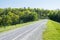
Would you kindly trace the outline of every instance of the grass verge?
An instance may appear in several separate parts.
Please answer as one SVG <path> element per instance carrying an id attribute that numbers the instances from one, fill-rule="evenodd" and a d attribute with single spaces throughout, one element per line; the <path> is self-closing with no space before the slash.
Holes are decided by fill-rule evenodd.
<path id="1" fill-rule="evenodd" d="M 12 25 L 10 26 L 0 27 L 0 32 L 3 32 L 11 30 L 18 28 L 25 27 L 23 26 L 28 25 L 32 23 L 32 24 L 37 21 L 31 21 L 33 22 L 29 22 L 21 24 Z"/>
<path id="2" fill-rule="evenodd" d="M 43 40 L 60 40 L 60 23 L 50 20 L 49 20 L 47 24 L 47 28 L 45 32 L 43 34 Z"/>

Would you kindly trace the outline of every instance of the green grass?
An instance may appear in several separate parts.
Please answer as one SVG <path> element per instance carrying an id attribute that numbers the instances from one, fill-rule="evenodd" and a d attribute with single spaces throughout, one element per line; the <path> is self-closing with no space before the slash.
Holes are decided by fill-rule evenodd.
<path id="1" fill-rule="evenodd" d="M 47 28 L 45 32 L 43 34 L 43 40 L 60 40 L 60 23 L 50 20 L 49 20 L 47 24 Z"/>
<path id="2" fill-rule="evenodd" d="M 21 24 L 12 25 L 10 26 L 0 27 L 0 32 L 3 32 L 11 30 L 18 28 L 24 27 L 26 25 L 32 24 L 37 21 L 31 21 L 33 22 L 29 22 Z"/>

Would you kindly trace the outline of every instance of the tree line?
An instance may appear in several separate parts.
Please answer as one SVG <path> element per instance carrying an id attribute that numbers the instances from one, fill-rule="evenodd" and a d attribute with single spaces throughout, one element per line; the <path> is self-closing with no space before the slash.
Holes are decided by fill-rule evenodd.
<path id="1" fill-rule="evenodd" d="M 18 24 L 27 22 L 32 21 L 33 21 L 41 19 L 50 19 L 55 21 L 60 22 L 60 10 L 46 10 L 38 8 L 29 8 L 31 7 L 25 8 L 26 7 L 22 8 L 0 8 L 0 26 L 5 26 Z"/>

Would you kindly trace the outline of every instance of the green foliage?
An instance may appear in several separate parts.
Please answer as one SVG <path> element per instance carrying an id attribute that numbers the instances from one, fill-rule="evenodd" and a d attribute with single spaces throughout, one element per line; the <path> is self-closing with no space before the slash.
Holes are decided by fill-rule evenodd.
<path id="1" fill-rule="evenodd" d="M 27 22 L 36 20 L 40 19 L 44 19 L 48 18 L 58 22 L 60 22 L 60 10 L 47 10 L 36 8 L 29 8 L 31 7 L 25 8 L 26 7 L 22 8 L 3 8 L 5 9 L 0 8 L 0 26 L 15 25 L 16 24 Z"/>
<path id="2" fill-rule="evenodd" d="M 50 19 L 55 21 L 60 22 L 60 10 L 56 10 L 54 11 L 47 16 L 50 18 Z"/>
<path id="3" fill-rule="evenodd" d="M 35 11 L 31 11 L 31 9 L 29 8 L 3 8 L 5 9 L 0 9 L 0 26 L 4 26 L 13 25 L 26 22 L 37 20 L 38 20 L 38 15 Z"/>

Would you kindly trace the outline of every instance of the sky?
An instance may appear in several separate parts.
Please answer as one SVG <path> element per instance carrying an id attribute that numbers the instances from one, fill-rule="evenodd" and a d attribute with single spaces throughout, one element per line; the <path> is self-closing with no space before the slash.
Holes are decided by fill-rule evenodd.
<path id="1" fill-rule="evenodd" d="M 16 8 L 29 7 L 34 8 L 38 8 L 51 9 L 60 9 L 60 0 L 0 0 L 0 8 L 6 8 L 10 7 L 12 8 Z"/>

